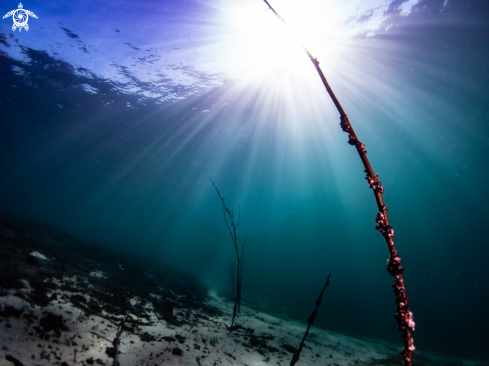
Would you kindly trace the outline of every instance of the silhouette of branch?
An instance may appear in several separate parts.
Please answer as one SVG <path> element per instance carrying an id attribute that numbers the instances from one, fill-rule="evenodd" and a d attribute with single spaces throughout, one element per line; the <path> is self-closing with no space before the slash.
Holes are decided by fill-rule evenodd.
<path id="1" fill-rule="evenodd" d="M 120 343 L 120 339 L 123 329 L 123 327 L 127 319 L 129 314 L 127 312 L 124 318 L 121 322 L 117 333 L 116 336 L 112 342 L 113 346 L 114 356 L 113 366 L 118 366 L 120 365 L 118 359 L 119 353 L 120 353 L 119 349 Z"/>
<path id="2" fill-rule="evenodd" d="M 314 321 L 318 313 L 318 309 L 322 301 L 322 297 L 326 287 L 329 286 L 329 281 L 331 274 L 332 273 L 330 273 L 327 278 L 325 285 L 323 287 L 321 292 L 319 296 L 315 301 L 315 308 L 311 314 L 308 319 L 308 326 L 303 337 L 300 345 L 298 349 L 294 354 L 290 364 L 292 366 L 296 365 L 295 364 L 298 360 L 301 352 L 304 345 L 305 340 L 309 332 L 310 328 L 314 323 Z"/>
<path id="3" fill-rule="evenodd" d="M 241 247 L 241 251 L 239 250 L 237 234 L 236 231 L 239 225 L 240 217 L 240 206 L 238 212 L 238 217 L 236 223 L 234 220 L 234 215 L 233 211 L 228 209 L 223 198 L 220 193 L 218 189 L 210 177 L 211 182 L 216 190 L 217 194 L 221 200 L 223 206 L 223 210 L 224 220 L 230 234 L 232 242 L 236 252 L 237 260 L 237 274 L 236 295 L 233 309 L 233 313 L 231 325 L 229 329 L 232 330 L 234 329 L 234 325 L 236 314 L 240 312 L 241 295 L 242 283 L 242 279 L 244 256 L 244 248 L 247 238 L 248 232 L 246 233 L 245 238 L 243 242 Z"/>

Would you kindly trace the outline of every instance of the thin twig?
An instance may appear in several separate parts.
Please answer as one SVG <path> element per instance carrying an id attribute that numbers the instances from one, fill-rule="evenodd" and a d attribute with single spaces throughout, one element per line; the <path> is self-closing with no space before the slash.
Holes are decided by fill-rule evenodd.
<path id="1" fill-rule="evenodd" d="M 232 210 L 229 210 L 225 203 L 225 202 L 218 189 L 214 183 L 210 177 L 210 179 L 218 195 L 221 200 L 223 207 L 223 213 L 225 222 L 231 237 L 232 242 L 236 252 L 237 264 L 237 274 L 236 295 L 233 310 L 233 314 L 230 329 L 233 331 L 236 314 L 240 312 L 241 293 L 242 285 L 242 276 L 244 257 L 244 246 L 247 238 L 248 232 L 247 232 L 244 240 L 241 247 L 241 252 L 239 251 L 237 233 L 237 229 L 239 225 L 240 217 L 240 205 L 238 211 L 238 218 L 236 223 L 234 220 L 234 214 Z"/>
<path id="2" fill-rule="evenodd" d="M 329 281 L 331 274 L 332 273 L 330 273 L 327 278 L 325 285 L 323 287 L 321 292 L 319 296 L 315 301 L 315 308 L 311 314 L 308 319 L 308 326 L 303 337 L 300 345 L 298 349 L 294 354 L 290 364 L 292 366 L 296 365 L 295 364 L 298 360 L 301 352 L 304 345 L 305 340 L 309 332 L 310 328 L 314 323 L 314 321 L 318 313 L 318 309 L 322 301 L 322 297 L 326 287 L 329 286 Z"/>
<path id="3" fill-rule="evenodd" d="M 118 358 L 119 352 L 120 341 L 121 335 L 123 331 L 123 327 L 129 315 L 127 312 L 124 318 L 121 322 L 119 326 L 118 333 L 117 331 L 116 336 L 114 339 L 112 343 L 114 347 L 114 357 L 113 366 L 119 366 Z"/>
<path id="4" fill-rule="evenodd" d="M 112 341 L 95 332 L 91 331 L 90 332 L 90 333 L 100 338 L 104 339 L 109 342 L 113 342 Z"/>

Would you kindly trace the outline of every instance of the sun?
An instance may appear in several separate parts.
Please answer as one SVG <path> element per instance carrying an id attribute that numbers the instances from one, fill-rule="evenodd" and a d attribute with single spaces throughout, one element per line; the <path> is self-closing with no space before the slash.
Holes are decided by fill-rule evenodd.
<path id="1" fill-rule="evenodd" d="M 340 6 L 335 9 L 335 2 L 329 2 L 329 7 L 325 9 L 322 1 L 303 1 L 282 0 L 271 4 L 286 22 L 280 21 L 262 0 L 242 0 L 232 2 L 222 3 L 220 9 L 220 23 L 223 28 L 223 37 L 233 70 L 237 72 L 246 72 L 248 78 L 263 77 L 263 74 L 297 72 L 308 62 L 307 56 L 304 50 L 304 46 L 314 55 L 320 55 L 327 58 L 329 64 L 337 62 L 338 48 L 343 38 L 343 27 L 339 19 L 344 19 L 341 14 L 342 10 Z"/>

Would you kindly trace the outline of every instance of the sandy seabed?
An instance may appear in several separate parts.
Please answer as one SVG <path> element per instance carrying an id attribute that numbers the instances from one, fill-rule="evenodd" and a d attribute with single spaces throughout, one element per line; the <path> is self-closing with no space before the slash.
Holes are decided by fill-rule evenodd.
<path id="1" fill-rule="evenodd" d="M 208 292 L 203 283 L 185 273 L 169 269 L 157 269 L 146 261 L 120 257 L 95 245 L 82 243 L 66 235 L 17 223 L 3 219 L 0 223 L 0 366 L 87 365 L 155 366 L 160 365 L 288 365 L 306 329 L 306 323 L 265 311 L 245 302 L 237 319 L 238 327 L 231 332 L 229 328 L 233 307 L 232 300 Z M 312 327 L 297 365 L 364 366 L 403 364 L 399 351 L 402 345 L 379 341 L 367 341 Z M 416 351 L 414 365 L 452 365 L 483 366 L 484 362 L 450 358 Z"/>

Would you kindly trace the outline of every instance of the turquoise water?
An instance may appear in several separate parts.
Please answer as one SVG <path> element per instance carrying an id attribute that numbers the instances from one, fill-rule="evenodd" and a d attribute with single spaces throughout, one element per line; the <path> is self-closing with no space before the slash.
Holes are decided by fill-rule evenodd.
<path id="1" fill-rule="evenodd" d="M 39 18 L 28 17 L 29 30 L 12 30 L 12 17 L 0 22 L 0 210 L 7 215 L 45 223 L 76 236 L 122 252 L 142 254 L 199 275 L 214 291 L 228 291 L 230 266 L 235 266 L 235 254 L 222 217 L 221 203 L 208 177 L 212 177 L 229 207 L 241 213 L 240 239 L 248 232 L 244 261 L 243 298 L 274 302 L 306 320 L 329 271 L 332 275 L 316 325 L 364 338 L 383 338 L 402 343 L 393 316 L 395 309 L 392 280 L 384 268 L 388 252 L 382 236 L 375 230 L 376 203 L 365 180 L 360 159 L 339 126 L 339 116 L 308 58 L 263 3 L 249 0 L 208 4 L 196 1 L 168 2 L 72 2 L 65 4 L 35 1 L 22 4 Z M 311 1 L 298 8 L 279 0 L 275 7 L 296 30 L 311 15 L 311 48 L 351 121 L 385 190 L 384 197 L 395 232 L 395 242 L 404 266 L 406 285 L 416 323 L 415 346 L 461 357 L 488 357 L 487 272 L 488 163 L 489 79 L 489 9 L 485 1 L 391 1 L 334 2 L 327 9 Z M 18 4 L 1 4 L 4 13 L 17 8 Z"/>

